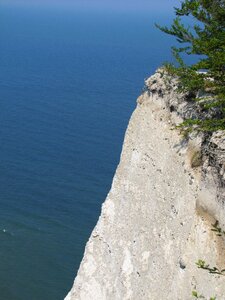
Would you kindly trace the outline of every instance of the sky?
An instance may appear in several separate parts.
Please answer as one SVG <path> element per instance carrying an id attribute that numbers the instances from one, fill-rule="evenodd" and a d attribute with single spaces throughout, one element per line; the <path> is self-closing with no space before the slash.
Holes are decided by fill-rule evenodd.
<path id="1" fill-rule="evenodd" d="M 163 13 L 167 12 L 172 11 L 174 6 L 179 6 L 180 0 L 1 0 L 1 4 L 16 5 L 36 6 L 47 7 L 47 6 L 67 8 L 76 8 L 98 10 L 104 10 L 129 11 L 145 11 Z"/>

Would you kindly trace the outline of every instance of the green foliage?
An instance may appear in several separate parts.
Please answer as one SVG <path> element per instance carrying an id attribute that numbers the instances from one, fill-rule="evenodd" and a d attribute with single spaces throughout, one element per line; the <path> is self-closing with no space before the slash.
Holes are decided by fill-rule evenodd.
<path id="1" fill-rule="evenodd" d="M 198 292 L 196 291 L 192 291 L 192 296 L 196 299 L 207 299 L 202 295 L 198 294 Z M 216 297 L 210 297 L 210 299 L 208 300 L 216 300 Z"/>
<path id="2" fill-rule="evenodd" d="M 216 267 L 210 267 L 209 264 L 205 264 L 207 263 L 203 260 L 199 259 L 196 263 L 197 267 L 201 269 L 206 270 L 211 274 L 216 274 L 220 275 L 225 276 L 225 268 L 220 270 Z M 218 220 L 215 220 L 217 221 L 213 224 L 212 225 L 211 231 L 215 232 L 217 236 L 221 237 L 222 236 L 224 235 L 225 237 L 225 231 L 223 231 L 219 224 Z"/>
<path id="3" fill-rule="evenodd" d="M 219 223 L 217 220 L 214 225 L 213 223 L 212 225 L 213 229 L 212 227 L 211 231 L 218 233 L 215 235 L 220 236 L 225 235 L 225 230 L 224 232 L 220 226 L 219 228 Z"/>
<path id="4" fill-rule="evenodd" d="M 192 296 L 196 298 L 197 299 L 204 299 L 206 298 L 202 295 L 199 295 L 197 291 L 192 291 Z"/>
<path id="5" fill-rule="evenodd" d="M 214 131 L 220 129 L 225 130 L 225 4 L 224 0 L 183 0 L 180 8 L 175 8 L 175 12 L 176 16 L 171 27 L 156 25 L 160 30 L 175 37 L 182 47 L 173 47 L 172 51 L 177 63 L 175 64 L 167 63 L 165 66 L 168 73 L 178 77 L 180 83 L 179 90 L 186 92 L 190 92 L 195 95 L 196 101 L 201 100 L 203 110 L 210 111 L 214 111 L 207 117 L 202 117 L 198 120 L 192 120 L 182 126 L 203 131 Z M 199 61 L 189 66 L 185 63 L 183 57 L 186 55 L 196 55 L 200 57 Z M 196 23 L 192 26 L 187 26 L 181 21 L 187 17 L 191 17 Z M 210 95 L 210 101 L 196 97 L 198 91 L 203 91 L 203 93 Z M 197 72 L 201 69 L 206 69 L 208 72 Z"/>
<path id="6" fill-rule="evenodd" d="M 212 132 L 218 130 L 225 130 L 225 115 L 224 118 L 218 119 L 220 118 L 215 118 L 207 119 L 209 118 L 203 119 L 188 119 L 178 126 L 177 127 L 184 131 L 186 133 L 193 130 L 197 131 L 201 131 Z"/>
<path id="7" fill-rule="evenodd" d="M 220 270 L 216 267 L 211 267 L 207 264 L 206 263 L 204 260 L 199 260 L 196 262 L 196 266 L 197 264 L 198 268 L 203 269 L 209 271 L 210 274 L 214 274 L 223 275 L 224 277 L 225 273 L 225 269 Z"/>
<path id="8" fill-rule="evenodd" d="M 225 268 L 223 269 L 219 269 L 216 267 L 210 267 L 209 264 L 205 264 L 207 263 L 203 260 L 199 259 L 196 263 L 196 264 L 198 267 L 198 268 L 209 271 L 210 274 L 216 274 L 220 275 L 225 276 Z M 222 236 L 224 235 L 225 237 L 225 231 L 223 231 L 219 224 L 218 219 L 212 226 L 211 231 L 215 232 L 217 236 L 221 237 Z"/>
<path id="9" fill-rule="evenodd" d="M 225 274 L 225 269 L 221 269 L 220 271 L 217 267 L 210 267 L 209 264 L 205 264 L 207 263 L 203 260 L 199 259 L 196 263 L 196 265 L 201 269 L 206 270 L 210 273 L 208 274 L 215 274 L 224 276 Z M 212 223 L 212 227 L 211 231 L 216 232 L 216 235 L 220 237 L 224 235 L 225 235 L 225 231 L 223 231 L 219 224 L 218 220 L 216 220 L 216 221 L 213 225 Z M 196 299 L 207 299 L 202 295 L 198 294 L 198 292 L 194 290 L 193 292 L 192 290 L 192 296 Z M 216 297 L 210 297 L 210 299 L 208 300 L 216 300 Z"/>

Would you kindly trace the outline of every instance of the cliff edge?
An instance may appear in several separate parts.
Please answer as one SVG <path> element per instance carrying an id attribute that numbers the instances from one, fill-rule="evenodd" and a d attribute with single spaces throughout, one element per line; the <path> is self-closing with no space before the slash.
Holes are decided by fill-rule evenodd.
<path id="1" fill-rule="evenodd" d="M 220 270 L 225 268 L 225 243 L 224 236 L 219 236 L 211 230 L 217 220 L 220 227 L 225 229 L 224 185 L 225 151 L 225 137 L 222 131 L 215 132 L 210 136 L 192 134 L 188 139 L 181 136 L 174 126 L 193 113 L 193 105 L 185 95 L 178 94 L 176 90 L 176 81 L 171 79 L 169 85 L 165 83 L 162 73 L 159 71 L 146 81 L 146 89 L 138 99 L 136 108 L 130 120 L 126 133 L 120 162 L 115 174 L 111 189 L 103 205 L 100 218 L 86 246 L 85 253 L 72 289 L 67 296 L 65 300 L 157 300 L 161 299 L 174 300 L 191 300 L 193 289 L 207 298 L 216 296 L 218 300 L 225 300 L 225 277 L 217 274 L 210 274 L 207 270 L 199 269 L 195 263 L 199 260 L 203 260 L 211 267 L 216 267 Z"/>

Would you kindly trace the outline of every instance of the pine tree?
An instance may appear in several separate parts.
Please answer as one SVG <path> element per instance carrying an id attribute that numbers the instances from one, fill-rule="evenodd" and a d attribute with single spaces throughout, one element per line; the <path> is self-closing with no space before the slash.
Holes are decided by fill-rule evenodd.
<path id="1" fill-rule="evenodd" d="M 197 120 L 187 120 L 186 124 L 190 125 L 197 124 L 197 128 L 200 130 L 212 131 L 220 129 L 225 130 L 225 0 L 183 0 L 180 8 L 175 8 L 176 17 L 173 22 L 170 28 L 156 25 L 159 29 L 168 34 L 175 36 L 178 42 L 183 47 L 173 47 L 172 50 L 177 62 L 176 64 L 166 64 L 165 66 L 168 72 L 178 76 L 182 91 L 188 91 L 195 95 L 195 100 L 200 100 L 196 97 L 199 90 L 211 96 L 200 102 L 204 110 L 213 112 L 210 117 Z M 187 65 L 184 60 L 185 54 L 199 56 L 198 62 L 191 65 Z M 190 16 L 194 21 L 194 25 L 187 26 L 181 21 Z M 206 72 L 200 72 L 198 71 L 205 68 Z"/>

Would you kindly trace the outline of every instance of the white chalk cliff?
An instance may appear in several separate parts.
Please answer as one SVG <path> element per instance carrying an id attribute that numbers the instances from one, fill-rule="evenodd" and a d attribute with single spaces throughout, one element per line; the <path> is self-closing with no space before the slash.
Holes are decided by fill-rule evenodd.
<path id="1" fill-rule="evenodd" d="M 197 267 L 196 262 L 200 259 L 205 261 L 211 268 L 225 269 L 225 243 L 224 236 L 218 236 L 211 229 L 215 221 L 219 221 L 219 226 L 225 230 L 225 199 L 224 195 L 225 141 L 223 131 L 218 131 L 206 139 L 204 135 L 192 135 L 188 140 L 181 136 L 174 126 L 193 113 L 193 105 L 181 95 L 176 92 L 176 81 L 171 79 L 169 84 L 163 80 L 161 72 L 159 71 L 146 81 L 146 89 L 138 99 L 136 108 L 130 120 L 126 133 L 120 161 L 114 177 L 111 189 L 103 205 L 100 218 L 86 246 L 85 253 L 72 289 L 67 296 L 66 300 L 184 300 L 193 299 L 192 294 L 194 290 L 203 295 L 208 299 L 214 295 L 219 300 L 225 300 L 225 276 L 210 273 Z"/>

